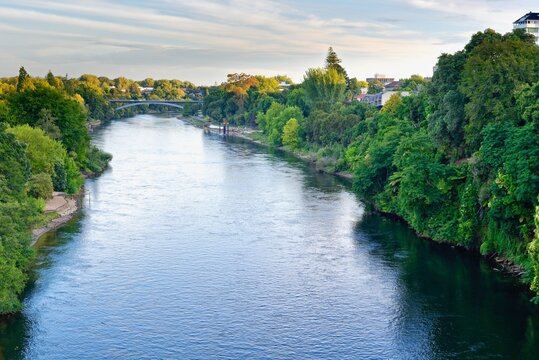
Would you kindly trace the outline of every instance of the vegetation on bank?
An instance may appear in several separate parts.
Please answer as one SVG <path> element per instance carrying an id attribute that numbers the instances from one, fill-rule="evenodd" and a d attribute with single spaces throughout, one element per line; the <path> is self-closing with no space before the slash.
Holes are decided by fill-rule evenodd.
<path id="1" fill-rule="evenodd" d="M 11 313 L 21 309 L 19 297 L 25 286 L 28 277 L 27 273 L 34 254 L 30 246 L 32 228 L 43 222 L 45 200 L 51 197 L 53 191 L 64 191 L 70 194 L 78 193 L 83 183 L 83 174 L 98 170 L 102 171 L 112 156 L 97 149 L 91 145 L 86 123 L 87 119 L 87 111 L 82 98 L 69 94 L 60 80 L 52 85 L 45 79 L 31 78 L 22 67 L 18 77 L 0 81 L 0 314 Z"/>
<path id="2" fill-rule="evenodd" d="M 486 255 L 497 255 L 513 262 L 524 270 L 523 278 L 539 294 L 539 235 L 537 229 L 537 212 L 539 188 L 539 49 L 533 37 L 519 30 L 502 35 L 491 30 L 475 33 L 462 51 L 440 55 L 431 83 L 416 75 L 402 82 L 401 89 L 412 92 L 410 96 L 395 95 L 380 109 L 351 99 L 365 85 L 349 77 L 331 47 L 324 68 L 306 70 L 303 84 L 279 87 L 279 78 L 233 74 L 220 86 L 210 88 L 203 107 L 204 114 L 217 121 L 227 120 L 231 124 L 258 126 L 268 143 L 316 154 L 318 167 L 330 172 L 345 171 L 353 173 L 355 191 L 381 211 L 398 215 L 420 234 L 436 240 L 477 250 Z M 368 84 L 368 92 L 377 92 L 379 84 Z"/>
<path id="3" fill-rule="evenodd" d="M 25 286 L 33 254 L 30 244 L 32 228 L 43 224 L 50 217 L 43 214 L 46 199 L 51 197 L 53 191 L 64 191 L 69 194 L 78 194 L 84 180 L 83 175 L 99 174 L 105 170 L 112 157 L 91 144 L 87 126 L 96 120 L 105 121 L 110 119 L 131 116 L 137 113 L 168 110 L 163 107 L 153 107 L 143 106 L 117 110 L 115 104 L 109 103 L 110 99 L 182 100 L 189 99 L 198 100 L 205 92 L 204 88 L 195 87 L 192 83 L 175 80 L 154 80 L 150 78 L 137 82 L 122 77 L 114 79 L 87 74 L 75 79 L 56 76 L 49 72 L 45 78 L 31 77 L 22 66 L 17 77 L 0 79 L 0 315 L 18 311 L 21 305 L 19 297 Z M 188 104 L 183 110 L 183 115 L 194 115 L 198 110 L 197 106 Z"/>

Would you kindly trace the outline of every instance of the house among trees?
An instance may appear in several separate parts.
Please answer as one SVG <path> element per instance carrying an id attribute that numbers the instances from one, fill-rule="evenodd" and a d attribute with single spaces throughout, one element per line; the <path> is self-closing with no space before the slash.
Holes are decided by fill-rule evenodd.
<path id="1" fill-rule="evenodd" d="M 539 43 L 539 13 L 535 12 L 529 12 L 517 20 L 513 24 L 513 29 L 525 29 L 526 32 L 535 36 L 538 43 Z"/>
<path id="2" fill-rule="evenodd" d="M 383 107 L 393 94 L 398 94 L 402 97 L 409 96 L 410 93 L 406 91 L 387 91 L 374 94 L 367 94 L 356 100 L 375 106 L 379 108 Z"/>
<path id="3" fill-rule="evenodd" d="M 402 81 L 398 80 L 396 80 L 389 83 L 385 84 L 384 89 L 384 91 L 395 91 L 399 89 L 401 87 Z"/>

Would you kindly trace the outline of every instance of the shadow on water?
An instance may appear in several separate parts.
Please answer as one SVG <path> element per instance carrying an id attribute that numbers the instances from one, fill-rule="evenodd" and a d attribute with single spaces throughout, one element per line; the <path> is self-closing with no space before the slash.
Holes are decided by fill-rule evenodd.
<path id="1" fill-rule="evenodd" d="M 353 220 L 352 244 L 349 251 L 369 256 L 356 258 L 368 262 L 371 258 L 373 265 L 389 269 L 388 275 L 396 277 L 395 288 L 389 296 L 395 297 L 393 312 L 395 316 L 388 325 L 395 339 L 395 358 L 412 358 L 429 359 L 484 359 L 488 358 L 527 359 L 536 359 L 539 352 L 539 308 L 529 303 L 529 293 L 508 276 L 495 271 L 480 257 L 440 244 L 418 238 L 408 227 L 399 222 L 366 211 L 359 221 Z M 332 197 L 350 189 L 349 182 L 314 170 L 313 166 L 284 152 L 254 145 L 245 140 L 230 137 L 224 140 L 225 150 L 234 155 L 226 161 L 235 166 L 233 162 L 255 161 L 259 156 L 282 176 L 291 173 L 301 175 L 301 187 L 298 191 L 321 193 L 323 197 Z M 60 259 L 66 259 L 74 248 L 73 244 L 83 227 L 84 213 L 60 230 L 44 237 L 38 244 L 38 254 L 35 271 L 42 274 L 27 289 L 25 297 L 30 297 L 34 291 L 47 286 L 47 270 L 56 266 Z M 0 322 L 0 360 L 25 358 L 33 324 L 29 316 L 24 312 L 18 315 Z M 99 186 L 90 192 L 99 199 Z M 305 243 L 298 242 L 302 253 L 306 252 Z M 89 188 L 97 183 L 88 182 Z M 340 276 L 348 276 L 352 273 L 344 273 Z"/>
<path id="2" fill-rule="evenodd" d="M 39 284 L 38 272 L 43 269 L 53 267 L 55 263 L 55 258 L 61 255 L 69 244 L 73 239 L 73 234 L 80 232 L 82 226 L 80 220 L 83 215 L 79 214 L 60 229 L 43 235 L 36 244 L 37 256 L 31 272 L 29 275 L 31 280 L 28 284 L 23 295 L 23 303 L 26 298 L 29 297 Z M 25 358 L 25 349 L 29 339 L 31 324 L 23 309 L 22 313 L 2 319 L 0 317 L 0 360 L 16 360 Z"/>
<path id="3" fill-rule="evenodd" d="M 355 238 L 357 247 L 368 247 L 370 257 L 377 258 L 390 267 L 397 267 L 399 275 L 399 317 L 395 325 L 401 347 L 406 349 L 418 335 L 412 331 L 418 326 L 417 321 L 431 320 L 423 325 L 429 328 L 428 351 L 424 352 L 425 358 L 473 358 L 536 359 L 539 352 L 539 309 L 529 302 L 530 295 L 524 287 L 518 284 L 509 275 L 497 272 L 481 257 L 449 246 L 418 238 L 412 231 L 403 224 L 371 213 L 366 213 L 360 222 L 356 224 Z M 412 353 L 415 349 L 407 349 Z"/>
<path id="4" fill-rule="evenodd" d="M 303 160 L 285 151 L 261 145 L 255 144 L 248 140 L 231 136 L 224 139 L 230 150 L 236 153 L 244 153 L 246 157 L 253 154 L 255 148 L 257 153 L 261 153 L 267 155 L 267 159 L 271 164 L 284 165 L 301 171 L 305 178 L 303 184 L 306 189 L 311 189 L 325 193 L 339 193 L 345 188 L 349 189 L 351 185 L 351 181 L 346 179 L 331 175 L 317 170 L 314 165 Z"/>

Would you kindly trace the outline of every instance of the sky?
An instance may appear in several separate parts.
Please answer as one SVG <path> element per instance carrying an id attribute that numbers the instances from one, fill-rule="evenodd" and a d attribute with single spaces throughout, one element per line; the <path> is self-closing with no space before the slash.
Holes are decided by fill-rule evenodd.
<path id="1" fill-rule="evenodd" d="M 26 0 L 8 1 L 0 0 L 0 77 L 16 75 L 20 66 L 24 66 L 32 76 L 44 76 L 50 69 L 54 74 L 75 77 L 88 73 L 114 78 L 120 76 L 141 80 L 148 77 L 187 80 L 199 85 L 209 85 L 224 82 L 228 73 L 242 72 L 269 76 L 285 74 L 300 83 L 307 68 L 323 66 L 329 45 L 337 52 L 350 77 L 364 79 L 378 73 L 397 78 L 404 78 L 416 73 L 429 77 L 440 53 L 452 53 L 461 49 L 475 32 L 490 28 L 502 33 L 511 31 L 513 21 L 530 11 L 539 12 L 538 0 L 238 0 L 135 0 L 131 1 L 73 0 L 68 1 Z"/>

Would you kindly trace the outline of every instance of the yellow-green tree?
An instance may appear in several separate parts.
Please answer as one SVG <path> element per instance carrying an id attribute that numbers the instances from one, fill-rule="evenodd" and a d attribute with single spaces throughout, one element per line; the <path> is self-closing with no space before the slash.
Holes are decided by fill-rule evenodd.
<path id="1" fill-rule="evenodd" d="M 388 100 L 384 105 L 381 110 L 382 113 L 386 113 L 392 115 L 394 115 L 402 101 L 401 97 L 399 93 L 395 93 L 391 95 L 391 96 Z"/>
<path id="2" fill-rule="evenodd" d="M 291 117 L 285 125 L 283 129 L 282 143 L 286 146 L 293 149 L 298 148 L 300 139 L 299 134 L 300 127 L 297 119 Z"/>
<path id="3" fill-rule="evenodd" d="M 62 145 L 62 144 L 48 137 L 42 129 L 38 128 L 33 128 L 26 124 L 7 129 L 7 132 L 14 134 L 19 142 L 26 144 L 26 153 L 30 162 L 33 174 L 44 173 L 51 175 L 54 173 L 54 167 L 55 163 L 63 163 L 66 157 L 66 151 Z"/>

